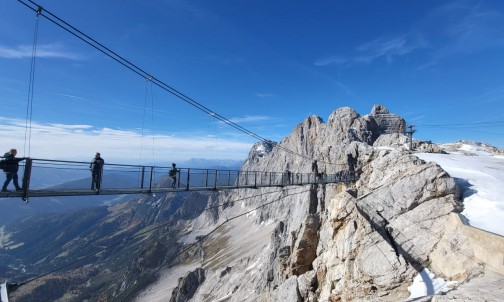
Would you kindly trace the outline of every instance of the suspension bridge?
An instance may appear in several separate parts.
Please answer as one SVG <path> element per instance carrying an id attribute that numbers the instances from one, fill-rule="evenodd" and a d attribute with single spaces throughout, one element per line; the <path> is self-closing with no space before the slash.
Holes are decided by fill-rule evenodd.
<path id="1" fill-rule="evenodd" d="M 145 194 L 152 194 L 166 192 L 260 188 L 273 187 L 298 186 L 304 185 L 350 182 L 358 180 L 358 174 L 347 170 L 343 170 L 336 174 L 300 173 L 287 171 L 281 172 L 247 171 L 192 168 L 177 168 L 176 180 L 175 184 L 169 174 L 171 167 L 113 164 L 104 164 L 101 180 L 101 185 L 99 190 L 92 189 L 92 182 L 89 162 L 70 161 L 27 158 L 24 164 L 20 165 L 20 180 L 22 180 L 22 190 L 16 191 L 0 192 L 0 197 L 20 197 L 26 200 L 30 197 L 65 196 L 104 195 Z M 63 178 L 67 180 L 58 185 L 46 185 L 47 181 L 55 178 Z"/>
<path id="2" fill-rule="evenodd" d="M 28 157 L 20 164 L 19 175 L 21 190 L 0 192 L 0 198 L 21 198 L 26 201 L 33 197 L 82 196 L 105 195 L 144 194 L 154 195 L 160 193 L 214 190 L 249 189 L 345 183 L 353 182 L 359 179 L 359 175 L 350 169 L 347 164 L 324 163 L 334 165 L 341 165 L 342 170 L 333 174 L 283 171 L 279 172 L 193 168 L 178 168 L 175 183 L 169 173 L 171 167 L 143 165 L 105 164 L 100 175 L 100 185 L 98 190 L 94 190 L 90 162 L 30 158 L 31 138 L 32 108 L 34 96 L 34 87 L 39 16 L 43 17 L 139 76 L 151 84 L 158 87 L 198 110 L 213 118 L 258 141 L 271 144 L 277 149 L 311 162 L 316 160 L 279 145 L 268 139 L 237 124 L 176 89 L 77 29 L 32 1 L 17 0 L 36 13 L 36 22 L 34 35 L 26 120 L 25 145 Z M 68 263 L 49 272 L 16 284 L 12 289 L 67 267 Z M 8 290 L 10 286 L 6 281 L 0 288 L 0 301 L 8 301 Z M 121 244 L 130 239 L 136 238 L 138 234 L 101 249 L 103 251 L 111 247 Z M 99 251 L 79 258 L 71 262 L 73 264 L 99 253 Z M 131 290 L 124 300 L 135 291 Z"/>

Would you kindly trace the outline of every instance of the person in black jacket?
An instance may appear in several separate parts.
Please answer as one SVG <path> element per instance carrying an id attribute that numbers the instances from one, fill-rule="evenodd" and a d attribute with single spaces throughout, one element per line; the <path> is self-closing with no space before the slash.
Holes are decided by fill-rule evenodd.
<path id="1" fill-rule="evenodd" d="M 173 180 L 172 184 L 172 188 L 175 188 L 177 183 L 177 174 L 178 170 L 175 163 L 172 163 L 172 168 L 169 172 L 169 175 L 172 179 Z"/>
<path id="2" fill-rule="evenodd" d="M 89 168 L 92 173 L 92 179 L 91 190 L 94 190 L 99 191 L 101 187 L 102 176 L 103 172 L 104 160 L 101 156 L 97 151 L 95 157 L 91 163 Z"/>
<path id="3" fill-rule="evenodd" d="M 26 159 L 24 158 L 16 158 L 17 153 L 17 149 L 12 149 L 7 153 L 5 155 L 5 164 L 4 171 L 6 175 L 6 179 L 4 183 L 1 192 L 8 192 L 7 187 L 12 180 L 17 192 L 18 191 L 22 191 L 22 188 L 19 186 L 18 179 L 19 162 Z"/>

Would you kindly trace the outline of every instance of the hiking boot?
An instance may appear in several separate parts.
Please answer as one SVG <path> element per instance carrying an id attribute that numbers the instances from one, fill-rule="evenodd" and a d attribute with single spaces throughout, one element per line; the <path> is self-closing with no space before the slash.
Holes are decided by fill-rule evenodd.
<path id="1" fill-rule="evenodd" d="M 2 189 L 1 192 L 10 192 L 10 191 L 6 189 Z"/>
<path id="2" fill-rule="evenodd" d="M 20 192 L 18 191 L 25 191 L 21 188 L 16 188 L 16 191 Z"/>

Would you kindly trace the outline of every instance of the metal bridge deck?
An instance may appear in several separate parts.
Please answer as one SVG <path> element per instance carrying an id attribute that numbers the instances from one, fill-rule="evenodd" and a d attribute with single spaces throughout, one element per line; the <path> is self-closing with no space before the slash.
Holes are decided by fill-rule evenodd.
<path id="1" fill-rule="evenodd" d="M 20 197 L 26 200 L 30 197 L 74 196 L 141 194 L 150 194 L 172 192 L 241 189 L 251 189 L 271 187 L 279 187 L 335 183 L 354 181 L 358 179 L 358 175 L 349 171 L 343 171 L 333 174 L 298 173 L 289 171 L 277 172 L 181 168 L 177 172 L 177 180 L 174 185 L 172 179 L 168 174 L 170 167 L 107 164 L 103 167 L 100 191 L 91 190 L 91 180 L 88 162 L 77 162 L 39 159 L 28 159 L 20 168 L 20 177 L 21 175 L 23 191 L 0 192 L 0 198 Z M 55 181 L 60 178 L 60 185 L 46 186 L 48 180 Z"/>

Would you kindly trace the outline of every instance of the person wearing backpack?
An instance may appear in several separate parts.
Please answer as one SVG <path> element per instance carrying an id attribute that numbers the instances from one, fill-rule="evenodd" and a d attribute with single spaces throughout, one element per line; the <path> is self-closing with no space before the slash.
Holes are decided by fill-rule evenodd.
<path id="1" fill-rule="evenodd" d="M 17 153 L 17 149 L 11 149 L 10 152 L 4 154 L 5 159 L 4 160 L 4 166 L 3 170 L 6 175 L 6 179 L 3 185 L 1 192 L 8 192 L 7 187 L 12 180 L 16 190 L 17 191 L 22 191 L 23 189 L 19 186 L 18 179 L 19 162 L 27 159 L 23 157 L 21 158 L 16 158 Z"/>
<path id="2" fill-rule="evenodd" d="M 174 188 L 176 187 L 177 177 L 177 171 L 176 164 L 174 163 L 172 163 L 172 168 L 169 172 L 169 176 L 173 179 L 172 188 Z"/>

